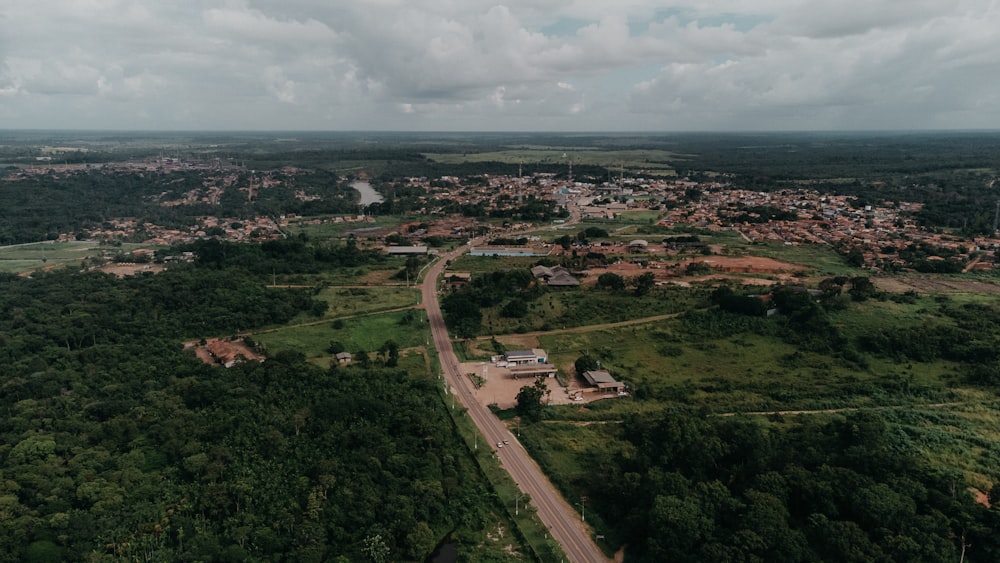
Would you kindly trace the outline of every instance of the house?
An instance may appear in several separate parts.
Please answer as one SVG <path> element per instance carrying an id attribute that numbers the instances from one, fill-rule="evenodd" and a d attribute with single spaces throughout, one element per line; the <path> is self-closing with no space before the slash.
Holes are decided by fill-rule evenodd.
<path id="1" fill-rule="evenodd" d="M 490 256 L 511 257 L 528 257 L 547 256 L 551 251 L 551 249 L 524 247 L 510 247 L 488 246 L 472 247 L 469 251 L 469 256 L 486 257 Z"/>
<path id="2" fill-rule="evenodd" d="M 554 287 L 564 287 L 579 286 L 580 282 L 563 266 L 555 266 L 550 268 L 542 265 L 531 267 L 531 273 L 536 278 L 545 281 L 547 285 Z"/>
<path id="3" fill-rule="evenodd" d="M 217 362 L 227 368 L 229 368 L 245 360 L 245 356 L 243 355 L 241 350 L 232 344 L 221 340 L 210 340 L 206 346 L 206 349 Z"/>
<path id="4" fill-rule="evenodd" d="M 449 289 L 454 290 L 468 286 L 471 282 L 472 277 L 471 273 L 465 272 L 450 272 L 445 275 L 444 283 L 446 288 Z"/>
<path id="5" fill-rule="evenodd" d="M 352 354 L 348 352 L 341 352 L 337 353 L 335 357 L 339 365 L 350 365 L 352 362 Z"/>
<path id="6" fill-rule="evenodd" d="M 640 239 L 637 239 L 629 242 L 628 247 L 630 253 L 645 253 L 648 249 L 648 241 Z"/>
<path id="7" fill-rule="evenodd" d="M 600 391 L 606 393 L 619 393 L 623 392 L 625 387 L 623 383 L 615 380 L 608 370 L 592 370 L 583 372 L 583 376 L 589 386 L 597 388 Z"/>

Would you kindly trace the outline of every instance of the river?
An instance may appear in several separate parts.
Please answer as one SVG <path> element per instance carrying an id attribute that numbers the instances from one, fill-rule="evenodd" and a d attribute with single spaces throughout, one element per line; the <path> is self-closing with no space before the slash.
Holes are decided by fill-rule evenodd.
<path id="1" fill-rule="evenodd" d="M 365 181 L 355 181 L 350 184 L 352 188 L 359 192 L 360 196 L 360 204 L 363 206 L 367 206 L 373 203 L 377 203 L 382 202 L 384 198 L 376 191 L 371 186 L 369 182 Z"/>

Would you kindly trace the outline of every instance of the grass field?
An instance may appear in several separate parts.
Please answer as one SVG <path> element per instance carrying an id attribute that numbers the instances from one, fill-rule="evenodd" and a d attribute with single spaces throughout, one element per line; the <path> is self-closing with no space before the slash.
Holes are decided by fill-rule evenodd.
<path id="1" fill-rule="evenodd" d="M 538 262 L 539 257 L 506 257 L 494 256 L 474 257 L 467 255 L 463 255 L 452 262 L 447 270 L 458 272 L 463 272 L 480 273 L 491 272 L 500 270 L 529 269 Z"/>
<path id="2" fill-rule="evenodd" d="M 681 159 L 678 154 L 662 150 L 591 150 L 548 148 L 520 148 L 500 151 L 462 154 L 454 153 L 428 153 L 424 155 L 437 162 L 449 164 L 458 164 L 472 162 L 524 163 L 527 167 L 534 164 L 569 164 L 570 160 L 577 165 L 595 165 L 617 170 L 623 166 L 628 172 L 643 171 L 665 175 L 676 175 L 671 162 Z"/>
<path id="3" fill-rule="evenodd" d="M 123 244 L 119 246 L 108 246 L 92 241 L 75 241 L 71 242 L 44 242 L 0 247 L 0 272 L 22 273 L 44 268 L 48 269 L 61 266 L 78 265 L 87 257 L 98 256 L 105 251 L 117 251 L 126 252 L 148 246 L 136 244 Z"/>
<path id="4" fill-rule="evenodd" d="M 832 276 L 839 275 L 852 276 L 867 275 L 866 271 L 848 265 L 843 257 L 830 247 L 818 245 L 810 245 L 790 246 L 771 244 L 756 244 L 745 247 L 745 252 L 752 255 L 766 257 L 798 264 L 809 265 L 819 276 Z"/>
<path id="5" fill-rule="evenodd" d="M 304 232 L 310 239 L 323 241 L 345 237 L 348 233 L 353 231 L 359 239 L 367 238 L 366 233 L 375 233 L 384 229 L 393 229 L 404 223 L 408 222 L 408 218 L 401 216 L 376 216 L 373 223 L 337 222 L 329 221 L 331 217 L 321 217 L 325 222 L 318 224 L 312 224 L 301 222 L 291 223 L 288 228 L 289 235 L 296 235 Z"/>
<path id="6" fill-rule="evenodd" d="M 897 363 L 888 358 L 870 357 L 866 368 L 860 368 L 839 358 L 801 350 L 777 337 L 747 331 L 716 338 L 687 338 L 685 320 L 677 318 L 613 329 L 542 335 L 538 340 L 557 366 L 566 369 L 579 357 L 586 354 L 601 360 L 601 364 L 629 384 L 637 398 L 660 402 L 679 402 L 705 407 L 717 412 L 868 407 L 911 403 L 918 404 L 953 400 L 952 383 L 959 376 L 957 364 L 946 361 Z M 849 340 L 866 331 L 904 326 L 928 317 L 930 298 L 906 305 L 887 302 L 876 302 L 857 305 L 831 316 Z"/>
<path id="7" fill-rule="evenodd" d="M 317 295 L 318 299 L 324 300 L 330 305 L 324 317 L 329 319 L 341 317 L 400 308 L 419 304 L 421 296 L 420 289 L 411 287 L 329 287 L 324 289 Z"/>
<path id="8" fill-rule="evenodd" d="M 251 335 L 254 339 L 264 344 L 269 353 L 285 350 L 301 352 L 308 358 L 316 358 L 328 356 L 327 349 L 333 340 L 342 343 L 348 352 L 354 353 L 359 350 L 375 351 L 391 338 L 402 348 L 426 346 L 429 339 L 429 331 L 424 312 L 419 310 L 415 321 L 410 324 L 404 324 L 404 312 L 400 312 L 362 316 L 344 319 L 338 324 L 339 329 L 333 328 L 334 323 L 325 321 L 313 324 L 286 327 Z"/>
<path id="9" fill-rule="evenodd" d="M 648 295 L 638 297 L 628 291 L 613 292 L 591 288 L 578 288 L 549 291 L 536 300 L 528 302 L 528 314 L 522 318 L 506 318 L 501 315 L 503 304 L 483 310 L 483 326 L 487 334 L 508 334 L 532 331 L 560 329 L 626 321 L 632 319 L 675 313 L 707 305 L 706 293 L 673 287 L 654 288 Z"/>

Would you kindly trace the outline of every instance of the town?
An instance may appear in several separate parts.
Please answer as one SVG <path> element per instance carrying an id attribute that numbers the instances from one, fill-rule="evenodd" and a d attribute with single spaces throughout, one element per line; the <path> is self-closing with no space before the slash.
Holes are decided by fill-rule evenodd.
<path id="1" fill-rule="evenodd" d="M 411 240 L 429 234 L 459 239 L 477 232 L 499 237 L 528 225 L 557 225 L 574 208 L 585 221 L 613 221 L 637 212 L 654 215 L 658 226 L 693 228 L 711 232 L 734 231 L 749 243 L 829 246 L 846 256 L 852 265 L 876 271 L 895 272 L 910 269 L 932 272 L 950 272 L 994 269 L 1000 241 L 997 237 L 966 237 L 918 224 L 915 217 L 922 205 L 898 200 L 858 206 L 852 196 L 832 195 L 805 188 L 758 191 L 743 189 L 724 177 L 709 182 L 662 176 L 621 177 L 597 183 L 594 178 L 577 179 L 553 173 L 535 173 L 529 176 L 477 175 L 469 177 L 445 176 L 437 178 L 415 177 L 375 184 L 388 198 L 409 199 L 405 207 L 415 217 L 423 216 L 430 228 L 399 233 L 376 229 L 358 230 L 370 244 L 380 244 L 385 237 L 396 234 Z M 265 190 L 291 190 L 298 201 L 314 201 L 323 197 L 294 183 L 302 168 L 288 166 L 268 171 L 248 170 L 236 163 L 217 158 L 200 160 L 161 157 L 113 164 L 67 165 L 46 164 L 23 168 L 5 177 L 6 182 L 17 182 L 33 176 L 47 176 L 55 180 L 73 175 L 140 173 L 168 176 L 182 172 L 201 174 L 200 186 L 172 196 L 163 191 L 153 203 L 163 207 L 217 205 L 227 190 L 251 204 Z M 189 227 L 167 226 L 125 217 L 113 218 L 83 231 L 60 233 L 59 240 L 124 241 L 163 246 L 212 237 L 233 241 L 259 241 L 283 237 L 290 226 L 329 223 L 373 223 L 382 206 L 375 204 L 375 209 L 360 207 L 357 213 L 309 217 L 290 214 L 229 217 L 198 215 Z M 518 211 L 520 224 L 490 219 L 511 217 Z M 356 176 L 338 178 L 346 184 Z M 449 228 L 435 228 L 436 222 Z"/>

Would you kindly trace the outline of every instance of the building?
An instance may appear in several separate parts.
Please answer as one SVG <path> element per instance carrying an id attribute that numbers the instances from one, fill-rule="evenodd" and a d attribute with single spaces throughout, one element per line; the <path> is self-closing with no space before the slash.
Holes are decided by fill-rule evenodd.
<path id="1" fill-rule="evenodd" d="M 206 349 L 217 362 L 227 368 L 230 368 L 239 363 L 241 363 L 246 359 L 242 352 L 242 350 L 230 343 L 220 340 L 210 340 L 206 346 Z"/>
<path id="2" fill-rule="evenodd" d="M 519 379 L 523 377 L 533 378 L 538 377 L 555 377 L 557 372 L 556 366 L 547 363 L 535 364 L 528 364 L 508 367 L 508 369 L 514 379 Z"/>
<path id="3" fill-rule="evenodd" d="M 632 241 L 628 244 L 628 248 L 630 253 L 643 253 L 647 252 L 648 248 L 648 241 L 641 239 L 637 239 Z"/>
<path id="4" fill-rule="evenodd" d="M 542 349 L 533 349 L 529 350 L 513 350 L 507 351 L 504 355 L 504 360 L 510 366 L 516 366 L 532 364 L 542 364 L 547 363 L 547 353 Z"/>
<path id="5" fill-rule="evenodd" d="M 394 256 L 423 255 L 428 254 L 428 246 L 387 246 L 385 249 L 388 255 Z"/>
<path id="6" fill-rule="evenodd" d="M 472 277 L 471 273 L 465 272 L 450 272 L 445 275 L 444 283 L 446 287 L 453 290 L 468 286 L 471 282 Z"/>
<path id="7" fill-rule="evenodd" d="M 604 393 L 619 393 L 624 392 L 625 387 L 623 383 L 615 380 L 608 370 L 592 370 L 583 372 L 583 376 L 587 383 L 589 385 Z"/>
<path id="8" fill-rule="evenodd" d="M 563 266 L 555 266 L 551 268 L 539 265 L 531 268 L 532 275 L 537 279 L 545 281 L 548 286 L 557 287 L 568 287 L 579 286 L 580 282 Z"/>
<path id="9" fill-rule="evenodd" d="M 353 359 L 351 353 L 347 352 L 342 352 L 335 355 L 338 365 L 347 365 L 351 364 Z"/>
<path id="10" fill-rule="evenodd" d="M 539 249 L 528 247 L 509 247 L 487 246 L 481 247 L 472 247 L 469 251 L 469 255 L 481 257 L 486 256 L 515 257 L 532 257 L 547 256 L 551 250 L 549 249 Z"/>

